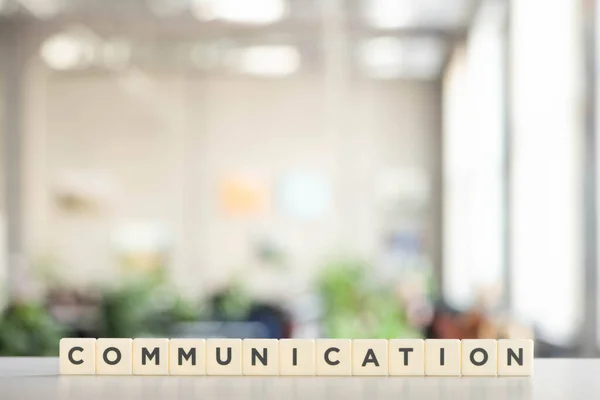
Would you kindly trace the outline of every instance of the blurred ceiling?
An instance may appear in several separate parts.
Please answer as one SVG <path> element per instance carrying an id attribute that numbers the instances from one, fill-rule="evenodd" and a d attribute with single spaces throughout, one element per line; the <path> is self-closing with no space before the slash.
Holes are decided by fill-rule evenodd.
<path id="1" fill-rule="evenodd" d="M 188 69 L 217 73 L 245 73 L 256 75 L 278 77 L 317 71 L 323 67 L 326 35 L 342 35 L 347 45 L 342 50 L 354 73 L 374 79 L 432 79 L 438 76 L 449 42 L 456 36 L 463 35 L 480 0 L 331 0 L 182 0 L 0 0 L 0 21 L 13 21 L 13 25 L 30 28 L 41 36 L 40 56 L 52 70 L 69 71 L 99 69 L 120 70 L 132 65 L 173 70 Z M 331 4 L 339 4 L 338 8 L 332 10 Z"/>

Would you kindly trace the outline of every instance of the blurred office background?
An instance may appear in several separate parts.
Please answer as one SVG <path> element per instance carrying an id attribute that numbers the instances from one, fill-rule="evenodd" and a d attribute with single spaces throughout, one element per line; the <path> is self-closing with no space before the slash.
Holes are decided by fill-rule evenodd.
<path id="1" fill-rule="evenodd" d="M 587 0 L 0 0 L 0 133 L 1 139 L 0 190 L 0 355 L 55 355 L 60 336 L 140 337 L 145 336 L 316 337 L 535 338 L 537 357 L 597 356 L 600 348 L 598 228 L 597 118 L 597 1 Z"/>

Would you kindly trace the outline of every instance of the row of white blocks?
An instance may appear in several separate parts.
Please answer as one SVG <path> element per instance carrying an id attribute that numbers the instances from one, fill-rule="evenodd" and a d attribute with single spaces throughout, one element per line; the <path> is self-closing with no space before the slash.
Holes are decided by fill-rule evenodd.
<path id="1" fill-rule="evenodd" d="M 467 340 L 439 339 L 353 339 L 167 339 L 141 338 L 132 339 L 86 338 L 63 338 L 60 342 L 60 373 L 68 375 L 207 375 L 218 376 L 255 375 L 278 376 L 471 376 L 532 376 L 534 358 L 533 341 L 528 339 L 510 340 L 479 339 Z"/>

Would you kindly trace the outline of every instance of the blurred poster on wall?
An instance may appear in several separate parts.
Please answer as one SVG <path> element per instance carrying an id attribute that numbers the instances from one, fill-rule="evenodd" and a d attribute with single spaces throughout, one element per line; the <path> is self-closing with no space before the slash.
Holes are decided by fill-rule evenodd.
<path id="1" fill-rule="evenodd" d="M 245 172 L 232 172 L 224 175 L 219 183 L 219 200 L 221 210 L 229 217 L 253 217 L 262 213 L 267 209 L 268 205 L 269 192 L 267 184 L 258 176 Z"/>
<path id="2" fill-rule="evenodd" d="M 333 198 L 331 186 L 326 176 L 316 171 L 302 170 L 289 172 L 285 175 L 278 186 L 277 196 L 279 208 L 284 215 L 300 220 L 313 220 L 325 217 L 332 207 Z"/>
<path id="3" fill-rule="evenodd" d="M 421 168 L 409 166 L 391 166 L 380 171 L 376 179 L 376 193 L 378 205 L 383 212 L 390 213 L 401 213 L 410 214 L 426 210 L 429 204 L 431 195 L 430 180 L 426 171 Z"/>
<path id="4" fill-rule="evenodd" d="M 113 235 L 113 246 L 122 267 L 127 271 L 148 274 L 155 273 L 160 271 L 167 267 L 171 243 L 170 236 L 168 230 L 161 224 L 148 221 L 129 221 L 118 226 Z"/>

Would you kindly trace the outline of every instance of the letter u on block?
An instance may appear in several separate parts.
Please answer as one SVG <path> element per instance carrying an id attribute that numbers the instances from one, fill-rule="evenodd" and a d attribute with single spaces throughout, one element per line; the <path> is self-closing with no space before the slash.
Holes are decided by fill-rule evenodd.
<path id="1" fill-rule="evenodd" d="M 225 376 L 232 375 L 242 375 L 242 339 L 206 339 L 206 374 L 209 375 Z"/>

